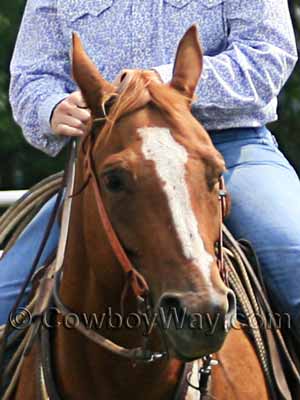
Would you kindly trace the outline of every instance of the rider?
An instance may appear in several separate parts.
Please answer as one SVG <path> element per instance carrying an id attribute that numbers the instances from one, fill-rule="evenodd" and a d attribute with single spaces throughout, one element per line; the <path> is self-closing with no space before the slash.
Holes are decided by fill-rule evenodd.
<path id="1" fill-rule="evenodd" d="M 194 114 L 209 132 L 215 145 L 225 158 L 227 169 L 225 179 L 232 198 L 232 206 L 227 225 L 237 238 L 246 238 L 252 242 L 260 260 L 265 281 L 274 302 L 278 309 L 291 315 L 293 330 L 300 338 L 300 202 L 300 183 L 295 171 L 278 148 L 275 138 L 265 125 L 277 119 L 277 96 L 294 68 L 297 58 L 295 40 L 286 0 L 155 0 L 151 1 L 77 0 L 28 0 L 26 6 L 11 65 L 10 99 L 15 120 L 21 125 L 26 139 L 34 146 L 52 156 L 56 156 L 71 136 L 82 136 L 86 130 L 90 113 L 71 76 L 69 55 L 72 31 L 78 31 L 88 52 L 106 79 L 111 80 L 124 68 L 156 69 L 165 83 L 171 79 L 175 48 L 184 31 L 193 23 L 197 22 L 204 52 L 204 68 L 193 109 Z M 5 323 L 11 306 L 30 267 L 51 208 L 49 202 L 27 228 L 24 234 L 0 263 L 0 323 Z M 44 259 L 56 246 L 58 231 L 56 226 L 44 255 Z"/>

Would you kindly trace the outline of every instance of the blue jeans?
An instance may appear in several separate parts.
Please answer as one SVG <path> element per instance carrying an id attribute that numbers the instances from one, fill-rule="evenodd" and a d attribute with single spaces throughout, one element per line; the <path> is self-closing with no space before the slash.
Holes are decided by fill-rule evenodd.
<path id="1" fill-rule="evenodd" d="M 6 324 L 10 312 L 15 302 L 25 280 L 31 269 L 33 262 L 41 243 L 56 199 L 56 194 L 47 202 L 23 232 L 15 244 L 3 257 L 0 261 L 0 325 Z M 46 245 L 40 259 L 38 267 L 42 266 L 50 255 L 52 255 L 57 246 L 60 228 L 57 220 L 52 228 Z M 20 305 L 27 305 L 28 296 L 31 286 L 29 286 L 23 301 Z"/>
<path id="2" fill-rule="evenodd" d="M 300 185 L 299 180 L 294 170 L 279 150 L 275 140 L 269 131 L 265 128 L 253 129 L 233 129 L 211 134 L 212 140 L 225 159 L 228 171 L 224 176 L 232 199 L 232 205 L 231 212 L 226 222 L 229 228 L 237 238 L 244 238 L 251 241 L 257 253 L 260 260 L 265 281 L 275 304 L 281 312 L 286 312 L 291 315 L 295 331 L 300 335 Z M 0 262 L 0 324 L 5 322 L 19 290 L 29 270 L 43 233 L 55 199 L 51 199 L 43 208 L 31 223 L 16 244 Z M 59 228 L 57 223 L 53 229 L 46 249 L 43 254 L 43 260 L 56 248 L 59 232 Z"/>
<path id="3" fill-rule="evenodd" d="M 234 129 L 210 133 L 213 143 L 223 156 L 228 170 L 224 177 L 232 199 L 231 211 L 226 221 L 226 225 L 237 239 L 242 238 L 249 240 L 252 244 L 258 256 L 261 266 L 264 279 L 274 305 L 280 313 L 287 313 L 291 316 L 292 327 L 298 338 L 300 334 L 300 183 L 297 175 L 293 168 L 279 150 L 276 140 L 266 128 L 249 128 L 247 129 Z"/>

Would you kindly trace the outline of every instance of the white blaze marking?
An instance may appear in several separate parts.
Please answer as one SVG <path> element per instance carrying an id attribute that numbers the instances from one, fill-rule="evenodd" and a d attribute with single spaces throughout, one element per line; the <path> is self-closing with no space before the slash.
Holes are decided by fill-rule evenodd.
<path id="1" fill-rule="evenodd" d="M 205 276 L 209 279 L 210 273 L 210 268 L 213 258 L 206 250 L 198 229 L 198 224 L 193 211 L 190 197 L 185 178 L 186 170 L 186 164 L 188 160 L 188 153 L 184 147 L 175 141 L 168 128 L 156 127 L 146 127 L 144 128 L 139 128 L 138 132 L 143 141 L 142 148 L 145 159 L 154 161 L 157 174 L 164 183 L 163 189 L 167 197 L 175 228 L 182 245 L 183 252 L 186 258 L 198 264 Z"/>

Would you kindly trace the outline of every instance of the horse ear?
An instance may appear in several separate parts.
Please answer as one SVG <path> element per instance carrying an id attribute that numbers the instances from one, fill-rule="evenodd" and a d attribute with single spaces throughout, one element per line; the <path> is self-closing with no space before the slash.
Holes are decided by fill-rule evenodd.
<path id="1" fill-rule="evenodd" d="M 89 57 L 85 51 L 78 35 L 73 32 L 72 37 L 73 46 L 72 49 L 72 73 L 74 79 L 78 85 L 89 108 L 91 109 L 92 115 L 99 116 L 102 112 L 102 101 L 104 96 L 109 93 L 113 93 L 115 91 L 115 87 L 104 79 L 98 70 L 96 66 Z"/>
<path id="2" fill-rule="evenodd" d="M 203 66 L 203 55 L 198 36 L 196 25 L 192 25 L 183 36 L 178 46 L 174 66 L 172 79 L 170 85 L 192 100 L 199 78 L 200 78 Z"/>

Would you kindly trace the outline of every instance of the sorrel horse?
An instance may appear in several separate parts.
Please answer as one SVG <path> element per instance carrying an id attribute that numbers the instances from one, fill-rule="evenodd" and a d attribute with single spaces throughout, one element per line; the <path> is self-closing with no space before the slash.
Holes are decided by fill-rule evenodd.
<path id="1" fill-rule="evenodd" d="M 235 300 L 233 292 L 223 283 L 218 267 L 214 248 L 220 233 L 219 178 L 225 169 L 223 158 L 214 147 L 208 134 L 190 112 L 195 89 L 202 70 L 203 58 L 195 27 L 190 27 L 178 46 L 172 81 L 164 85 L 154 71 L 127 70 L 122 73 L 115 85 L 105 81 L 86 54 L 77 35 L 73 40 L 73 75 L 92 112 L 94 123 L 79 149 L 76 170 L 76 179 L 68 239 L 59 291 L 60 300 L 82 319 L 82 315 L 107 315 L 109 308 L 116 321 L 121 314 L 133 317 L 139 308 L 135 293 L 142 287 L 148 286 L 151 299 L 149 309 L 167 311 L 173 309 L 187 317 L 179 330 L 172 319 L 167 329 L 155 325 L 150 334 L 148 346 L 155 355 L 167 349 L 168 355 L 151 363 L 133 362 L 98 345 L 76 329 L 68 329 L 61 315 L 54 315 L 51 333 L 51 354 L 55 385 L 61 399 L 169 400 L 174 398 L 185 362 L 198 359 L 205 355 L 218 352 L 215 356 L 221 363 L 213 369 L 209 398 L 221 400 L 263 400 L 269 398 L 263 373 L 252 346 L 242 330 L 232 330 L 227 334 L 223 320 L 230 320 L 235 313 Z M 39 398 L 43 391 L 38 388 L 40 380 L 34 376 L 39 359 L 36 342 L 25 359 L 14 399 L 26 400 Z M 107 236 L 107 232 L 99 218 L 99 199 L 94 193 L 101 194 L 108 217 L 127 257 L 134 267 L 128 289 L 124 291 L 125 274 Z M 129 348 L 142 347 L 144 330 L 142 326 L 118 326 L 117 330 L 106 324 L 97 329 L 108 340 Z M 211 321 L 220 316 L 212 334 L 207 334 L 208 322 L 204 323 L 203 329 L 192 329 L 188 322 L 195 315 L 209 315 Z M 199 399 L 199 392 L 188 393 L 184 398 Z M 42 398 L 58 398 L 45 392 Z"/>

